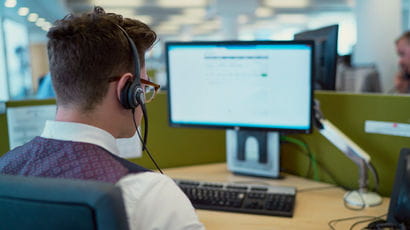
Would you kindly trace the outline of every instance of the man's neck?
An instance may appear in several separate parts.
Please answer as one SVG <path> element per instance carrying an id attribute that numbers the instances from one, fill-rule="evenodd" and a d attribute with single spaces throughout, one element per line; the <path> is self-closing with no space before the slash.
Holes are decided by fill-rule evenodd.
<path id="1" fill-rule="evenodd" d="M 65 106 L 59 106 L 57 110 L 56 117 L 56 121 L 72 122 L 84 124 L 96 127 L 104 130 L 108 132 L 115 137 L 119 136 L 118 135 L 115 130 L 114 122 L 113 122 L 112 118 L 105 113 L 101 111 L 97 108 L 90 111 L 85 112 L 80 110 L 76 108 Z"/>

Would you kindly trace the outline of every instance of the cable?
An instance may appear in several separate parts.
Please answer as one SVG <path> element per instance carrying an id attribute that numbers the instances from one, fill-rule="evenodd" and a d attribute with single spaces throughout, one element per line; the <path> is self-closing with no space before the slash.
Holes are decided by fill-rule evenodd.
<path id="1" fill-rule="evenodd" d="M 336 230 L 333 224 L 334 223 L 342 222 L 345 221 L 349 220 L 365 218 L 369 219 L 376 218 L 373 216 L 353 216 L 355 217 L 350 217 L 338 219 L 331 220 L 328 222 L 328 226 L 333 230 Z"/>
<path id="2" fill-rule="evenodd" d="M 364 223 L 378 220 L 382 220 L 381 218 L 387 215 L 388 214 L 383 214 L 383 215 L 375 217 L 365 220 L 358 221 L 351 225 L 349 230 L 353 230 L 353 228 L 360 224 Z"/>
<path id="3" fill-rule="evenodd" d="M 143 151 L 146 150 L 147 141 L 148 135 L 148 118 L 145 104 L 144 103 L 140 103 L 141 108 L 142 110 L 144 122 L 144 130 L 143 147 L 142 149 Z M 133 113 L 134 125 L 136 125 L 135 118 L 134 114 Z M 137 127 L 136 128 L 138 131 Z"/>
<path id="4" fill-rule="evenodd" d="M 301 143 L 302 141 L 295 139 L 297 138 L 291 138 L 286 136 L 282 136 L 281 134 L 280 139 L 283 142 L 288 142 L 294 144 L 295 144 L 303 150 L 308 157 L 309 158 L 309 162 L 308 169 L 306 175 L 306 177 L 309 177 L 311 169 L 312 161 L 311 153 L 306 149 L 306 145 L 303 144 L 305 143 Z"/>
<path id="5" fill-rule="evenodd" d="M 148 131 L 148 123 L 147 118 L 145 105 L 141 105 L 142 110 L 144 118 L 144 138 L 142 138 L 138 128 L 138 126 L 135 119 L 135 109 L 132 109 L 132 116 L 134 125 L 136 129 L 136 131 L 141 142 L 143 147 L 142 146 L 142 151 L 146 151 L 151 160 L 154 164 L 158 171 L 162 174 L 164 174 L 163 172 L 155 160 L 152 156 L 146 145 Z"/>
<path id="6" fill-rule="evenodd" d="M 309 161 L 310 159 L 309 164 L 307 172 L 307 177 L 309 177 L 311 169 L 311 165 L 313 165 L 314 179 L 314 180 L 318 181 L 319 180 L 318 176 L 318 172 L 316 159 L 315 157 L 310 150 L 310 149 L 306 143 L 301 140 L 298 139 L 285 136 L 280 136 L 281 140 L 284 141 L 294 144 L 295 144 L 305 151 L 305 153 L 308 155 Z"/>
<path id="7" fill-rule="evenodd" d="M 322 162 L 315 158 L 316 164 L 330 177 L 334 184 L 338 184 L 337 185 L 345 190 L 352 190 L 354 189 L 343 185 L 336 179 L 335 175 L 329 171 L 326 167 L 324 167 Z M 309 157 L 308 153 L 307 152 L 303 152 L 303 154 L 307 155 Z M 295 172 L 291 172 L 291 174 L 298 174 Z M 309 148 L 309 147 L 306 143 L 306 147 Z M 303 139 L 302 141 L 301 139 L 300 141 L 304 143 Z M 310 149 L 308 150 L 313 153 Z M 281 169 L 282 171 L 284 170 L 282 169 Z M 284 140 L 283 138 L 282 140 Z M 299 151 L 298 153 L 300 153 Z M 314 153 L 313 155 L 315 155 Z"/>

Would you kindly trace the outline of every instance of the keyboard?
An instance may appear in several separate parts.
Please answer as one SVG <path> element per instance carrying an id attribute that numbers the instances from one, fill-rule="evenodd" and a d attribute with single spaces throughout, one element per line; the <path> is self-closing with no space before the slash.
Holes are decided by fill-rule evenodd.
<path id="1" fill-rule="evenodd" d="M 175 181 L 190 200 L 195 208 L 200 209 L 244 213 L 266 215 L 275 216 L 292 217 L 295 204 L 296 192 L 296 188 L 292 187 L 243 184 L 231 183 L 222 183 L 186 180 L 180 180 L 176 179 Z"/>

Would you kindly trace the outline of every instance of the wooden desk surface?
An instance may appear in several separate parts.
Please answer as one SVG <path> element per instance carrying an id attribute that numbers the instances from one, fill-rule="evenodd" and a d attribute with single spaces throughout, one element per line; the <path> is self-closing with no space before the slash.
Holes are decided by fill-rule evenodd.
<path id="1" fill-rule="evenodd" d="M 198 217 L 208 230 L 223 229 L 225 230 L 232 229 L 238 230 L 243 229 L 257 230 L 262 229 L 329 229 L 328 222 L 332 220 L 357 216 L 380 216 L 387 213 L 389 200 L 388 198 L 383 198 L 383 203 L 378 206 L 369 208 L 359 211 L 350 210 L 343 206 L 343 197 L 346 191 L 337 187 L 333 187 L 320 190 L 302 191 L 297 192 L 295 209 L 293 218 L 267 216 L 224 212 L 201 210 L 197 210 Z M 284 179 L 266 179 L 233 175 L 227 170 L 225 162 L 220 164 L 214 164 L 168 169 L 164 170 L 167 175 L 173 178 L 217 182 L 234 182 L 253 183 L 288 186 L 293 186 L 299 189 L 329 187 L 329 184 L 318 182 L 295 176 L 290 175 L 286 175 Z M 363 219 L 355 219 L 348 221 L 340 222 L 334 225 L 336 229 L 349 229 L 352 224 Z M 354 229 L 363 229 L 368 223 L 356 226 Z"/>

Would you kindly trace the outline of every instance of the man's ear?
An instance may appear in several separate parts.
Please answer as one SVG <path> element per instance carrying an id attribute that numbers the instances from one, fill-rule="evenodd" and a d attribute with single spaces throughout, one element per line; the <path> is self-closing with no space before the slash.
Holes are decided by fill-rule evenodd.
<path id="1" fill-rule="evenodd" d="M 127 83 L 127 82 L 132 81 L 133 75 L 130 73 L 126 73 L 121 76 L 119 81 L 118 82 L 116 90 L 117 95 L 118 99 L 119 101 L 121 97 L 121 92 L 124 88 Z"/>

